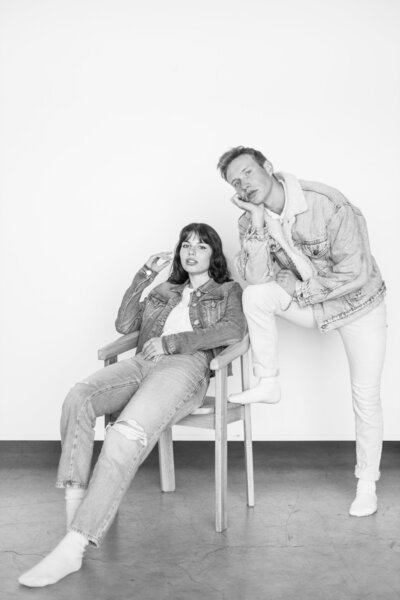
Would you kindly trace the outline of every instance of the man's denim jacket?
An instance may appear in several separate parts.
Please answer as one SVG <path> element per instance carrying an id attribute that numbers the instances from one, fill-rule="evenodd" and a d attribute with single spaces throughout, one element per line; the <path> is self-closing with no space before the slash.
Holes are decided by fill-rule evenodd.
<path id="1" fill-rule="evenodd" d="M 215 356 L 225 347 L 241 340 L 246 332 L 246 322 L 242 309 L 242 290 L 238 282 L 228 282 L 220 284 L 210 279 L 192 294 L 189 306 L 189 316 L 193 331 L 166 335 L 162 337 L 163 348 L 166 354 L 191 354 L 197 351 L 206 351 L 210 359 Z M 124 334 L 140 330 L 137 351 L 140 352 L 145 342 L 152 338 L 161 336 L 167 318 L 171 311 L 181 300 L 183 288 L 187 285 L 164 282 L 154 288 L 141 303 L 140 298 L 143 291 L 156 277 L 157 273 L 142 267 L 138 272 L 123 298 L 115 324 L 118 332 Z"/>
<path id="2" fill-rule="evenodd" d="M 295 250 L 300 251 L 309 262 L 313 274 L 308 280 L 297 282 L 294 298 L 301 307 L 312 305 L 319 328 L 325 332 L 343 325 L 368 312 L 383 300 L 386 289 L 376 262 L 371 254 L 365 220 L 360 210 L 350 203 L 339 191 L 324 184 L 299 180 L 287 173 L 275 173 L 276 177 L 284 182 L 287 205 L 285 211 L 286 224 L 291 232 Z M 239 219 L 239 230 L 241 241 L 241 250 L 235 263 L 241 276 L 251 284 L 265 283 L 273 279 L 278 269 L 290 269 L 299 277 L 294 264 L 278 242 L 268 234 L 268 221 L 262 230 L 252 228 L 250 215 L 246 212 Z"/>

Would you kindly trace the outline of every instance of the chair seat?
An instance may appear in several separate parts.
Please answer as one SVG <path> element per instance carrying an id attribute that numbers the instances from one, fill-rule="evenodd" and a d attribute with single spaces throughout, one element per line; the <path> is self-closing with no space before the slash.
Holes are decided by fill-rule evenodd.
<path id="1" fill-rule="evenodd" d="M 215 414 L 215 397 L 210 396 L 206 396 L 202 405 L 198 408 L 192 411 L 191 415 L 196 415 Z M 227 410 L 234 410 L 239 405 L 235 404 L 228 403 L 227 404 Z"/>
<path id="2" fill-rule="evenodd" d="M 215 421 L 216 417 L 215 406 L 215 397 L 206 396 L 202 405 L 183 418 L 174 425 L 179 426 L 211 429 L 215 429 Z M 226 425 L 244 419 L 244 409 L 242 405 L 238 404 L 234 404 L 227 402 L 226 405 Z"/>

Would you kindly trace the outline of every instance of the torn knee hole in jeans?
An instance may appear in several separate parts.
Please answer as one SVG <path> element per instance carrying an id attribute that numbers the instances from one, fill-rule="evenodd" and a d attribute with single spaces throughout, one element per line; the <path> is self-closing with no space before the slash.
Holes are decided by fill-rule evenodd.
<path id="1" fill-rule="evenodd" d="M 145 448 L 147 445 L 147 435 L 143 428 L 137 421 L 133 420 L 128 420 L 126 421 L 116 421 L 115 423 L 107 425 L 107 429 L 111 426 L 113 430 L 118 432 L 129 440 L 134 441 L 139 441 Z"/>

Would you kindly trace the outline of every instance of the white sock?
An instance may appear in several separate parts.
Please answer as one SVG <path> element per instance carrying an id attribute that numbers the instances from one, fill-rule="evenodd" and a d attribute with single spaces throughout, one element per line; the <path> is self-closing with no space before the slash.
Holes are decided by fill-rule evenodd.
<path id="1" fill-rule="evenodd" d="M 31 569 L 22 575 L 18 580 L 20 584 L 30 587 L 41 587 L 55 583 L 69 574 L 77 571 L 81 568 L 84 551 L 88 543 L 87 538 L 78 532 L 72 531 L 65 536 L 52 552 Z"/>
<path id="2" fill-rule="evenodd" d="M 280 402 L 280 390 L 279 379 L 276 375 L 275 377 L 266 377 L 260 379 L 258 385 L 251 389 L 237 394 L 233 394 L 229 396 L 229 401 L 234 403 L 245 404 L 256 402 L 260 402 L 274 404 Z"/>
<path id="3" fill-rule="evenodd" d="M 66 512 L 66 523 L 67 531 L 79 507 L 86 492 L 86 490 L 82 488 L 65 487 Z"/>
<path id="4" fill-rule="evenodd" d="M 349 512 L 350 515 L 360 517 L 372 515 L 377 511 L 377 505 L 376 486 L 375 481 L 360 480 L 358 480 L 356 497 L 350 507 Z"/>

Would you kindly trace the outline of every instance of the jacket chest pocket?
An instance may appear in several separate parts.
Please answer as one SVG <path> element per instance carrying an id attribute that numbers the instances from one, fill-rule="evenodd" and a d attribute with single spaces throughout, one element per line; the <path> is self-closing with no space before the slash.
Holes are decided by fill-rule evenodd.
<path id="1" fill-rule="evenodd" d="M 308 242 L 303 242 L 300 246 L 301 251 L 309 258 L 313 260 L 323 259 L 328 257 L 329 247 L 329 242 L 326 238 L 321 240 L 317 240 Z"/>
<path id="2" fill-rule="evenodd" d="M 224 298 L 220 299 L 206 299 L 201 302 L 201 308 L 203 317 L 207 325 L 212 325 L 221 319 L 224 313 Z"/>
<path id="3" fill-rule="evenodd" d="M 153 316 L 153 318 L 161 311 L 166 307 L 167 301 L 157 296 L 148 296 L 146 303 L 145 312 L 146 317 Z"/>

